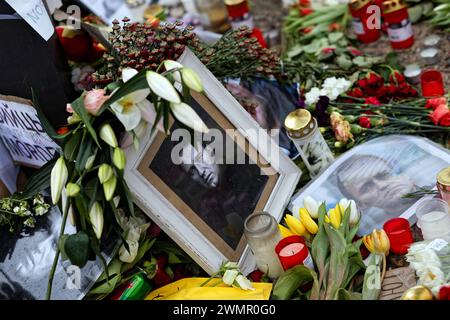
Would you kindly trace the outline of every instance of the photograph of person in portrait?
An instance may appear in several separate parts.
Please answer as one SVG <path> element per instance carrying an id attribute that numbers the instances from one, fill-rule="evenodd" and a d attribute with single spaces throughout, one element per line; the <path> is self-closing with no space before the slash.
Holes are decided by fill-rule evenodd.
<path id="1" fill-rule="evenodd" d="M 435 186 L 437 173 L 442 169 L 450 165 L 450 155 L 448 151 L 423 138 L 404 136 L 386 136 L 361 145 L 347 152 L 314 181 L 293 198 L 292 206 L 302 207 L 303 198 L 309 195 L 320 201 L 326 201 L 329 208 L 334 207 L 341 198 L 353 199 L 362 213 L 359 235 L 370 233 L 374 228 L 380 229 L 385 221 L 401 215 L 419 199 L 403 198 L 404 195 L 412 193 L 421 188 L 431 189 Z"/>
<path id="2" fill-rule="evenodd" d="M 253 213 L 263 209 L 271 190 L 276 182 L 277 175 L 273 176 L 262 174 L 260 165 L 256 164 L 243 150 L 245 157 L 245 164 L 235 164 L 229 159 L 230 155 L 214 149 L 212 141 L 196 141 L 180 146 L 181 140 L 172 141 L 170 137 L 165 138 L 162 134 L 159 146 L 150 146 L 149 150 L 153 150 L 145 156 L 138 170 L 154 185 L 158 188 L 160 193 L 174 204 L 177 209 L 195 224 L 203 225 L 198 228 L 208 234 L 214 233 L 222 240 L 231 251 L 237 251 L 242 244 L 245 219 Z M 191 105 L 210 129 L 219 129 L 225 138 L 224 115 L 215 114 L 211 115 L 205 110 L 196 99 L 191 99 Z M 178 124 L 174 123 L 169 131 L 173 132 L 180 128 Z M 235 141 L 234 146 L 236 156 L 239 147 Z M 223 147 L 226 148 L 227 140 L 223 138 Z M 177 147 L 179 151 L 174 153 Z M 211 107 L 215 107 L 209 102 Z"/>
<path id="3" fill-rule="evenodd" d="M 255 78 L 248 81 L 229 81 L 226 85 L 227 90 L 231 93 L 252 116 L 263 129 L 271 130 L 272 129 L 280 129 L 279 133 L 276 137 L 282 150 L 292 159 L 296 158 L 299 154 L 295 146 L 288 136 L 284 127 L 284 120 L 288 114 L 298 108 L 298 96 L 293 88 L 281 86 L 278 82 Z"/>
<path id="4" fill-rule="evenodd" d="M 54 207 L 47 215 L 38 220 L 34 229 L 26 230 L 19 234 L 12 234 L 6 229 L 0 229 L 0 299 L 39 300 L 44 299 L 46 293 L 49 273 L 52 266 L 62 221 L 62 216 L 58 208 Z M 65 300 L 81 299 L 102 273 L 103 267 L 100 261 L 88 261 L 79 274 L 75 274 L 79 268 L 72 266 L 68 260 L 60 261 L 55 274 L 52 293 L 52 299 Z M 117 245 L 116 239 L 112 239 L 102 250 L 107 262 L 109 262 Z M 71 234 L 75 232 L 75 228 L 67 223 L 65 234 Z"/>

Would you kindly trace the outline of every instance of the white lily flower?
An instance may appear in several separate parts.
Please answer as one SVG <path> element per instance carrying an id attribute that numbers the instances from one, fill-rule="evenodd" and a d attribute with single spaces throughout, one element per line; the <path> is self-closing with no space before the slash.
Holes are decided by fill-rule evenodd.
<path id="1" fill-rule="evenodd" d="M 178 93 L 168 79 L 160 74 L 153 71 L 148 71 L 146 75 L 148 84 L 150 88 L 155 94 L 168 101 L 172 103 L 177 104 L 182 103 Z"/>
<path id="2" fill-rule="evenodd" d="M 237 277 L 239 273 L 239 271 L 234 269 L 229 269 L 228 271 L 227 269 L 222 278 L 222 280 L 226 285 L 230 286 L 233 284 Z"/>
<path id="3" fill-rule="evenodd" d="M 255 290 L 255 289 L 252 285 L 250 281 L 245 277 L 242 275 L 240 275 L 236 277 L 236 282 L 239 287 L 243 290 Z"/>
<path id="4" fill-rule="evenodd" d="M 316 200 L 309 196 L 308 196 L 304 198 L 303 202 L 304 206 L 312 218 L 317 219 L 318 217 L 319 204 L 318 203 Z"/>
<path id="5" fill-rule="evenodd" d="M 180 103 L 176 104 L 172 103 L 171 105 L 171 109 L 175 118 L 182 123 L 198 132 L 207 133 L 209 130 L 207 126 L 194 110 L 188 105 L 184 103 Z"/>
<path id="6" fill-rule="evenodd" d="M 151 121 L 151 114 L 153 110 L 152 104 L 146 99 L 150 93 L 150 89 L 141 89 L 127 95 L 111 105 L 111 107 L 119 120 L 124 126 L 126 131 L 130 131 L 136 128 L 142 120 Z M 135 76 L 138 72 L 137 70 L 130 68 L 125 68 L 122 72 L 122 81 L 125 83 Z"/>
<path id="7" fill-rule="evenodd" d="M 163 63 L 166 70 L 169 71 L 175 69 L 180 69 L 180 71 L 183 67 L 183 65 L 175 61 L 171 60 L 165 60 Z M 175 80 L 176 81 L 180 83 L 182 82 L 181 78 L 180 73 L 178 70 L 177 72 L 173 72 L 172 74 Z"/>

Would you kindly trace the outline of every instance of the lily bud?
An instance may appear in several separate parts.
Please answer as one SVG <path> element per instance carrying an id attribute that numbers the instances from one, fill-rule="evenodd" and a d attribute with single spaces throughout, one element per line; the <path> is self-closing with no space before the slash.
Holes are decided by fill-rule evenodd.
<path id="1" fill-rule="evenodd" d="M 205 123 L 203 121 L 198 115 L 193 108 L 183 102 L 179 104 L 171 104 L 171 110 L 176 119 L 187 126 L 198 132 L 207 133 L 209 130 Z"/>
<path id="2" fill-rule="evenodd" d="M 51 185 L 50 183 L 51 191 L 51 196 L 53 204 L 55 205 L 59 202 L 61 195 L 62 190 L 66 183 L 68 178 L 68 170 L 65 164 L 64 158 L 61 156 L 56 162 L 51 172 Z"/>
<path id="3" fill-rule="evenodd" d="M 72 115 L 67 118 L 67 122 L 70 126 L 71 125 L 81 122 L 81 120 L 80 116 L 76 113 L 74 112 Z"/>
<path id="4" fill-rule="evenodd" d="M 289 214 L 285 216 L 285 221 L 291 231 L 296 234 L 301 236 L 306 234 L 306 229 L 304 225 L 297 219 L 291 215 L 290 216 Z"/>
<path id="5" fill-rule="evenodd" d="M 203 87 L 201 79 L 195 71 L 189 68 L 183 68 L 181 71 L 183 83 L 191 89 L 197 92 L 201 92 L 203 91 Z"/>
<path id="6" fill-rule="evenodd" d="M 308 196 L 304 198 L 303 202 L 304 206 L 312 218 L 317 219 L 318 217 L 319 205 L 316 201 L 316 200 L 309 196 Z"/>
<path id="7" fill-rule="evenodd" d="M 155 94 L 168 101 L 177 104 L 182 103 L 178 93 L 168 79 L 161 75 L 153 71 L 148 71 L 146 75 L 147 81 L 150 88 Z"/>
<path id="8" fill-rule="evenodd" d="M 78 184 L 72 183 L 68 183 L 66 187 L 66 192 L 68 197 L 73 197 L 77 196 L 80 191 L 80 186 Z"/>
<path id="9" fill-rule="evenodd" d="M 116 167 L 120 170 L 122 170 L 125 168 L 126 164 L 126 157 L 125 152 L 120 148 L 118 147 L 114 149 L 113 158 L 113 162 Z"/>
<path id="10" fill-rule="evenodd" d="M 379 230 L 374 229 L 372 233 L 363 237 L 363 241 L 366 247 L 371 253 L 388 255 L 390 248 L 390 242 L 388 237 L 386 233 L 383 229 Z"/>
<path id="11" fill-rule="evenodd" d="M 98 172 L 98 177 L 101 184 L 103 184 L 109 180 L 110 179 L 111 179 L 114 174 L 113 169 L 107 164 L 103 164 L 99 167 Z"/>
<path id="12" fill-rule="evenodd" d="M 169 71 L 175 69 L 180 69 L 180 71 L 183 67 L 183 65 L 175 61 L 171 60 L 165 60 L 164 62 L 164 66 L 167 71 Z M 172 74 L 175 80 L 176 81 L 180 83 L 181 83 L 181 78 L 180 73 L 178 70 L 177 72 L 173 72 Z"/>
<path id="13" fill-rule="evenodd" d="M 96 156 L 96 152 L 95 154 L 89 157 L 88 158 L 85 165 L 85 170 L 89 170 L 92 169 Z"/>
<path id="14" fill-rule="evenodd" d="M 111 201 L 115 192 L 117 183 L 117 179 L 115 175 L 112 175 L 112 177 L 106 181 L 103 185 L 103 187 L 105 198 L 107 201 Z"/>
<path id="15" fill-rule="evenodd" d="M 92 207 L 89 213 L 89 217 L 94 231 L 97 238 L 98 239 L 100 239 L 102 234 L 104 223 L 103 209 L 102 208 L 99 202 L 95 202 Z"/>
<path id="16" fill-rule="evenodd" d="M 113 148 L 116 148 L 118 145 L 117 139 L 115 134 L 110 124 L 104 124 L 100 129 L 100 138 L 106 143 Z"/>

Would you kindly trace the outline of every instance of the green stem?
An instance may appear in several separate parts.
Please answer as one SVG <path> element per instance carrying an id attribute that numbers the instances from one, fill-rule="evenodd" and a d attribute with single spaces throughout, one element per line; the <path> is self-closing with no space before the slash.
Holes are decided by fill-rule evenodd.
<path id="1" fill-rule="evenodd" d="M 62 236 L 64 233 L 68 215 L 70 202 L 68 197 L 65 208 L 63 208 L 64 213 L 63 214 L 63 219 L 61 224 L 59 237 L 58 239 L 57 248 L 52 267 L 49 276 L 46 295 L 46 300 L 51 300 L 52 285 L 54 277 L 60 254 L 59 242 L 61 241 Z"/>

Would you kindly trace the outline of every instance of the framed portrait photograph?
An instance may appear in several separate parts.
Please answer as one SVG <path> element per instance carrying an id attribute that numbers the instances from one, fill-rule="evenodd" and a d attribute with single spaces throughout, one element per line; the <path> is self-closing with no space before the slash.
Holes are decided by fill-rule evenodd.
<path id="1" fill-rule="evenodd" d="M 159 131 L 150 136 L 150 128 L 137 152 L 132 146 L 127 151 L 127 162 L 126 178 L 137 205 L 175 241 L 209 274 L 216 273 L 222 263 L 228 261 L 238 262 L 243 271 L 253 271 L 256 263 L 247 245 L 244 233 L 244 222 L 251 215 L 261 211 L 270 212 L 279 222 L 300 178 L 301 172 L 266 131 L 262 129 L 258 124 L 195 56 L 192 52 L 187 49 L 178 62 L 197 72 L 203 83 L 205 91 L 201 94 L 191 91 L 189 104 L 197 113 L 209 129 L 207 134 L 192 135 L 172 119 L 170 123 L 170 136 Z"/>

